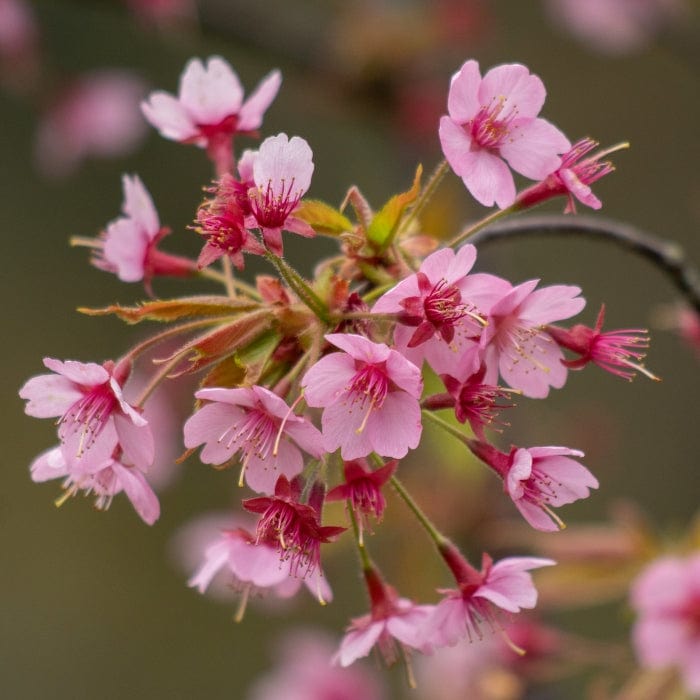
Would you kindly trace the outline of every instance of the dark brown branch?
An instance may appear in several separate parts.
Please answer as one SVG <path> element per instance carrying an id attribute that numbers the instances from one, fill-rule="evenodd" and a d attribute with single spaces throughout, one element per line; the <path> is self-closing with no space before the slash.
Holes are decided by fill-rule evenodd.
<path id="1" fill-rule="evenodd" d="M 531 235 L 574 235 L 611 241 L 648 259 L 667 274 L 692 306 L 700 313 L 700 272 L 688 259 L 683 249 L 675 242 L 666 240 L 638 229 L 632 225 L 600 217 L 556 215 L 540 215 L 512 219 L 492 224 L 469 237 L 468 241 L 478 247 L 498 240 Z"/>

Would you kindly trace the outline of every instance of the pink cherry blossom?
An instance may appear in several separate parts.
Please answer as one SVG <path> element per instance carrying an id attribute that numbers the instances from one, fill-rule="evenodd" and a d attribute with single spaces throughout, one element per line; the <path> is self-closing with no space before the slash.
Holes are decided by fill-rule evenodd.
<path id="1" fill-rule="evenodd" d="M 580 287 L 557 285 L 535 290 L 538 280 L 531 280 L 514 287 L 499 301 L 493 305 L 487 315 L 487 324 L 481 336 L 480 344 L 484 353 L 483 359 L 487 367 L 486 383 L 495 384 L 499 373 L 509 386 L 532 398 L 546 398 L 550 387 L 561 388 L 566 381 L 567 369 L 563 363 L 564 357 L 558 345 L 542 328 L 546 324 L 575 315 L 585 306 L 585 301 L 580 295 Z"/>
<path id="2" fill-rule="evenodd" d="M 410 275 L 377 300 L 373 308 L 374 313 L 398 313 L 398 323 L 414 329 L 406 345 L 411 348 L 435 339 L 449 344 L 453 340 L 458 322 L 466 319 L 471 310 L 463 298 L 462 291 L 466 278 L 476 259 L 476 249 L 471 245 L 464 245 L 456 253 L 450 248 L 443 248 L 429 255 L 422 263 L 417 273 Z M 471 336 L 479 329 L 472 328 Z"/>
<path id="3" fill-rule="evenodd" d="M 321 433 L 306 419 L 295 414 L 281 398 L 268 389 L 258 386 L 247 388 L 205 388 L 194 393 L 197 399 L 210 401 L 186 421 L 184 428 L 184 440 L 186 447 L 191 448 L 204 444 L 201 454 L 202 461 L 207 464 L 225 464 L 240 453 L 242 463 L 241 484 L 244 475 L 249 486 L 257 492 L 273 493 L 278 477 L 282 474 L 291 479 L 302 471 L 303 459 L 299 447 L 318 459 L 324 452 Z"/>
<path id="4" fill-rule="evenodd" d="M 320 545 L 335 540 L 346 528 L 334 526 L 321 526 L 320 522 L 323 494 L 317 483 L 312 486 L 308 503 L 301 503 L 302 484 L 298 476 L 291 482 L 283 475 L 278 478 L 273 496 L 247 499 L 243 501 L 243 507 L 250 512 L 260 514 L 256 530 L 256 542 L 274 544 L 282 561 L 289 561 L 290 571 L 293 576 L 311 576 L 320 564 Z"/>
<path id="5" fill-rule="evenodd" d="M 528 523 L 538 530 L 555 531 L 563 526 L 562 520 L 550 509 L 590 496 L 590 488 L 598 488 L 598 481 L 586 468 L 570 457 L 583 458 L 583 452 L 556 446 L 521 448 L 513 447 L 509 454 L 502 453 L 486 443 L 480 441 L 470 440 L 468 444 L 473 453 L 497 472 L 504 482 L 504 488 Z"/>
<path id="6" fill-rule="evenodd" d="M 290 140 L 283 132 L 276 136 L 267 138 L 261 145 L 259 151 L 251 156 L 253 168 L 253 179 L 254 185 L 249 191 L 250 204 L 252 213 L 250 225 L 259 227 L 267 245 L 274 254 L 282 255 L 282 229 L 307 237 L 315 236 L 315 232 L 307 223 L 294 216 L 294 212 L 303 196 L 309 188 L 314 167 L 311 148 L 303 138 L 294 135 Z"/>
<path id="7" fill-rule="evenodd" d="M 139 77 L 125 71 L 101 70 L 81 76 L 67 87 L 53 102 L 41 120 L 36 138 L 36 156 L 40 169 L 49 176 L 63 176 L 71 174 L 85 158 L 93 156 L 107 158 L 125 155 L 135 150 L 142 141 L 146 132 L 146 126 L 137 106 L 147 88 Z"/>
<path id="8" fill-rule="evenodd" d="M 128 363 L 122 362 L 115 366 L 111 361 L 102 365 L 44 358 L 44 365 L 55 373 L 33 377 L 20 389 L 20 397 L 27 400 L 25 411 L 28 415 L 40 418 L 58 417 L 58 433 L 65 460 L 86 473 L 103 468 L 105 462 L 111 460 L 116 447 L 120 446 L 129 462 L 142 470 L 150 466 L 154 458 L 154 443 L 150 428 L 142 414 L 125 401 L 122 394 L 122 387 L 129 373 Z"/>
<path id="9" fill-rule="evenodd" d="M 206 65 L 198 58 L 190 59 L 181 75 L 177 97 L 163 91 L 153 92 L 141 106 L 145 117 L 165 138 L 185 143 L 193 143 L 200 147 L 211 147 L 216 141 L 230 139 L 236 134 L 254 131 L 261 126 L 264 114 L 278 92 L 281 82 L 281 74 L 275 70 L 268 74 L 244 102 L 242 85 L 236 73 L 224 59 L 218 56 L 208 58 Z"/>
<path id="10" fill-rule="evenodd" d="M 314 407 L 323 407 L 322 426 L 325 450 L 332 452 L 340 447 L 342 459 L 351 460 L 366 456 L 373 452 L 386 457 L 402 458 L 419 444 L 422 428 L 419 401 L 423 386 L 420 370 L 400 354 L 381 343 L 375 343 L 361 336 L 352 334 L 327 334 L 326 339 L 342 351 L 327 355 L 307 371 L 302 383 L 307 404 Z"/>
<path id="11" fill-rule="evenodd" d="M 149 525 L 153 525 L 160 515 L 159 500 L 139 468 L 125 465 L 120 459 L 109 458 L 97 465 L 88 473 L 78 466 L 78 462 L 67 457 L 59 446 L 40 455 L 30 466 L 32 481 L 41 482 L 57 478 L 63 478 L 64 495 L 57 500 L 58 505 L 62 504 L 65 500 L 83 490 L 85 496 L 95 494 L 95 507 L 99 510 L 106 510 L 111 504 L 113 497 L 122 492 L 126 494 L 139 516 Z"/>
<path id="12" fill-rule="evenodd" d="M 374 569 L 366 569 L 364 573 L 371 602 L 371 612 L 367 615 L 352 620 L 333 660 L 342 666 L 347 667 L 359 658 L 367 656 L 373 647 L 377 646 L 386 664 L 391 665 L 401 657 L 396 645 L 427 651 L 427 647 L 419 633 L 433 611 L 433 606 L 417 605 L 408 599 L 399 597 L 393 587 L 387 585 Z"/>
<path id="13" fill-rule="evenodd" d="M 521 64 L 500 65 L 488 71 L 482 80 L 477 61 L 469 60 L 453 75 L 448 96 L 448 116 L 441 117 L 439 133 L 444 154 L 455 173 L 462 178 L 468 190 L 482 205 L 491 206 L 495 203 L 501 208 L 509 207 L 515 199 L 515 184 L 508 165 L 515 171 L 531 179 L 541 180 L 560 166 L 559 155 L 572 147 L 564 134 L 546 120 L 537 117 L 544 103 L 546 92 L 542 81 Z"/>
<path id="14" fill-rule="evenodd" d="M 25 0 L 0 0 L 0 81 L 3 85 L 19 92 L 26 92 L 36 86 L 40 59 L 39 50 L 39 32 L 32 6 Z"/>
<path id="15" fill-rule="evenodd" d="M 624 329 L 602 332 L 606 307 L 602 304 L 594 329 L 579 323 L 568 330 L 557 326 L 548 326 L 546 330 L 560 346 L 581 355 L 573 360 L 565 360 L 563 364 L 572 369 L 581 369 L 591 362 L 607 371 L 630 381 L 634 378 L 637 371 L 654 380 L 659 380 L 640 363 L 644 358 L 650 342 L 647 329 Z"/>
<path id="16" fill-rule="evenodd" d="M 511 614 L 519 613 L 523 608 L 535 608 L 538 594 L 528 570 L 555 564 L 549 559 L 526 557 L 510 557 L 494 563 L 488 554 L 483 555 L 481 572 L 474 569 L 451 544 L 444 546 L 441 552 L 456 578 L 458 589 L 441 591 L 445 597 L 436 607 L 421 632 L 426 642 L 436 647 L 452 646 L 464 638 L 481 640 L 483 636 L 483 626 L 487 625 L 493 632 L 500 629 L 499 612 L 504 611 Z"/>
<path id="17" fill-rule="evenodd" d="M 294 595 L 304 583 L 313 596 L 325 603 L 332 600 L 332 592 L 319 567 L 308 576 L 301 579 L 292 570 L 292 558 L 280 559 L 277 542 L 256 541 L 256 537 L 243 528 L 221 530 L 209 542 L 203 550 L 203 562 L 189 580 L 188 585 L 195 588 L 201 593 L 205 593 L 215 577 L 223 573 L 239 588 L 243 589 L 244 596 L 249 596 L 251 592 L 270 590 L 278 597 L 287 598 Z"/>
<path id="18" fill-rule="evenodd" d="M 386 697 L 381 675 L 369 667 L 356 665 L 351 668 L 343 668 L 329 663 L 333 653 L 333 642 L 320 632 L 295 629 L 292 633 L 288 633 L 274 655 L 276 662 L 275 668 L 256 681 L 247 700 L 336 700 L 381 700 Z"/>
<path id="19" fill-rule="evenodd" d="M 700 693 L 700 553 L 696 552 L 685 558 L 668 556 L 656 560 L 646 567 L 633 584 L 631 590 L 631 604 L 639 616 L 633 630 L 633 642 L 640 662 L 644 667 L 654 668 L 677 667 L 688 692 L 694 696 Z"/>

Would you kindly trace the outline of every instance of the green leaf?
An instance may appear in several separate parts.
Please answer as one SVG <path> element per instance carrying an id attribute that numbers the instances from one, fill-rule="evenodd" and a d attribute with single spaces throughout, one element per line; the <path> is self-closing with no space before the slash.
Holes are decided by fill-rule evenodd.
<path id="1" fill-rule="evenodd" d="M 379 252 L 383 252 L 392 242 L 399 228 L 404 213 L 407 207 L 415 201 L 420 191 L 420 181 L 422 173 L 422 166 L 418 165 L 413 184 L 410 190 L 393 196 L 374 217 L 367 231 L 367 238 L 370 244 Z"/>
<path id="2" fill-rule="evenodd" d="M 259 303 L 243 299 L 232 299 L 228 297 L 212 295 L 208 296 L 202 295 L 168 300 L 160 300 L 144 302 L 132 307 L 127 307 L 117 304 L 98 309 L 81 307 L 77 311 L 92 316 L 115 315 L 130 324 L 135 324 L 144 320 L 161 321 L 166 322 L 191 317 L 200 317 L 223 316 L 260 309 Z"/>
<path id="3" fill-rule="evenodd" d="M 336 236 L 346 232 L 352 231 L 353 227 L 352 222 L 338 210 L 319 200 L 308 199 L 310 200 L 303 200 L 299 206 L 294 212 L 294 216 L 301 219 L 310 225 L 313 229 L 319 233 L 332 236 Z"/>

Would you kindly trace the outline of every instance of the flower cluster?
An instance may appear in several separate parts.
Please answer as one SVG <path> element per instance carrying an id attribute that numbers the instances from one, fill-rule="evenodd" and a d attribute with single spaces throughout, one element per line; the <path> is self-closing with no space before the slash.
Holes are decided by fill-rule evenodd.
<path id="1" fill-rule="evenodd" d="M 239 78 L 224 59 L 214 56 L 205 63 L 193 58 L 181 77 L 178 96 L 156 91 L 141 106 L 146 119 L 166 138 L 202 148 L 211 161 L 215 178 L 192 221 L 203 248 L 195 261 L 160 249 L 168 232 L 139 176 L 123 176 L 124 210 L 98 237 L 74 239 L 92 249 L 92 265 L 127 282 L 143 282 L 148 293 L 159 276 L 193 277 L 220 284 L 222 291 L 85 311 L 91 314 L 114 314 L 131 323 L 158 321 L 174 324 L 133 346 L 120 359 L 99 364 L 45 359 L 51 373 L 31 378 L 20 391 L 29 416 L 58 419 L 59 446 L 38 457 L 30 469 L 35 481 L 62 477 L 66 495 L 94 492 L 102 509 L 122 490 L 149 525 L 159 517 L 158 501 L 146 478 L 157 448 L 144 410 L 164 383 L 197 373 L 196 404 L 182 431 L 187 456 L 201 448 L 199 460 L 222 469 L 237 464 L 240 488 L 249 488 L 241 507 L 258 520 L 220 530 L 207 540 L 189 584 L 204 593 L 216 576 L 224 575 L 247 597 L 252 589 L 289 597 L 305 583 L 322 603 L 332 598 L 321 564 L 321 544 L 327 550 L 347 530 L 355 539 L 370 603 L 369 613 L 352 621 L 334 659 L 345 667 L 377 646 L 386 663 L 500 630 L 514 614 L 536 605 L 537 593 L 530 571 L 556 563 L 545 557 L 507 557 L 497 562 L 486 552 L 478 569 L 435 527 L 403 485 L 401 460 L 420 446 L 426 422 L 446 429 L 499 476 L 507 495 L 531 527 L 548 532 L 563 526 L 553 509 L 586 497 L 599 482 L 580 461 L 582 451 L 555 446 L 497 448 L 492 442 L 507 425 L 498 416 L 518 398 L 543 399 L 566 384 L 568 372 L 591 363 L 628 380 L 636 372 L 648 373 L 641 363 L 649 338 L 643 329 L 602 332 L 602 310 L 594 327 L 560 325 L 585 309 L 580 287 L 561 284 L 543 286 L 535 279 L 517 283 L 474 269 L 478 250 L 466 240 L 482 221 L 441 246 L 421 233 L 417 216 L 447 164 L 425 185 L 419 167 L 412 186 L 375 211 L 356 186 L 340 208 L 306 197 L 314 173 L 313 153 L 305 138 L 279 133 L 237 157 L 234 140 L 255 136 L 282 80 L 273 70 L 245 101 Z M 542 81 L 519 64 L 498 66 L 481 77 L 477 62 L 468 60 L 453 78 L 439 132 L 446 160 L 481 205 L 498 204 L 502 216 L 557 196 L 600 207 L 589 186 L 613 168 L 594 157 L 581 160 L 595 145 L 589 138 L 572 145 L 559 129 L 538 116 L 546 96 Z M 398 594 L 369 555 L 364 534 L 384 518 L 388 483 L 417 517 L 455 581 L 436 604 L 415 602 Z M 306 279 L 283 258 L 283 231 L 309 238 L 323 234 L 339 242 L 339 254 L 317 266 L 314 279 Z M 124 399 L 132 365 L 160 351 L 141 394 L 134 401 Z M 238 277 L 250 255 L 265 259 L 277 277 L 259 275 L 253 284 Z M 324 503 L 345 500 L 349 526 L 324 523 Z M 518 195 L 512 171 L 536 181 Z M 447 410 L 464 429 L 440 416 Z"/>

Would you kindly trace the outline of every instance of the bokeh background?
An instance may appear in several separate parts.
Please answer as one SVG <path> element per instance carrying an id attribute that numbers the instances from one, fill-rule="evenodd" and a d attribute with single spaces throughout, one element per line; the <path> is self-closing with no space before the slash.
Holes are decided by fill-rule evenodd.
<path id="1" fill-rule="evenodd" d="M 119 497 L 107 513 L 96 513 L 82 497 L 55 509 L 56 483 L 33 485 L 27 471 L 32 458 L 55 442 L 53 425 L 25 417 L 16 391 L 27 378 L 42 371 L 43 356 L 99 361 L 122 353 L 142 332 L 110 318 L 86 318 L 75 308 L 136 300 L 141 292 L 87 265 L 87 251 L 68 247 L 70 235 L 93 236 L 120 211 L 122 172 L 139 173 L 152 194 L 162 220 L 173 228 L 172 249 L 196 254 L 194 235 L 186 229 L 212 173 L 201 151 L 164 141 L 152 129 L 126 153 L 110 158 L 88 158 L 59 175 L 37 157 L 37 135 L 46 116 L 78 74 L 106 68 L 133 72 L 147 87 L 173 90 L 188 58 L 221 54 L 235 67 L 248 90 L 274 66 L 284 71 L 284 85 L 266 120 L 263 133 L 299 134 L 311 143 L 317 170 L 310 195 L 338 204 L 351 184 L 357 184 L 376 206 L 409 184 L 418 161 L 429 170 L 438 162 L 437 118 L 444 110 L 449 76 L 468 58 L 478 58 L 483 69 L 502 62 L 520 61 L 542 77 L 549 92 L 544 114 L 573 139 L 589 134 L 604 145 L 629 140 L 632 148 L 616 155 L 617 172 L 595 185 L 606 214 L 680 243 L 690 258 L 700 262 L 699 38 L 697 5 L 690 1 L 681 15 L 656 23 L 629 46 L 580 39 L 552 14 L 550 4 L 537 0 L 352 2 L 200 0 L 194 16 L 161 23 L 134 13 L 137 3 L 49 0 L 30 2 L 39 31 L 33 53 L 3 57 L 0 97 L 0 207 L 4 242 L 0 291 L 2 309 L 3 485 L 0 495 L 1 698 L 243 698 L 254 677 L 272 665 L 272 648 L 285 616 L 339 633 L 349 616 L 362 613 L 366 604 L 347 547 L 327 564 L 337 601 L 325 610 L 303 595 L 294 607 L 282 610 L 254 607 L 240 626 L 230 621 L 235 604 L 212 601 L 185 587 L 187 574 L 174 562 L 172 536 L 192 516 L 229 507 L 236 498 L 233 473 L 219 473 L 190 460 L 160 493 L 163 516 L 153 529 L 145 526 Z M 678 299 L 670 282 L 648 262 L 605 243 L 560 238 L 497 243 L 482 252 L 478 267 L 520 281 L 533 277 L 581 285 L 589 303 L 583 319 L 592 324 L 600 302 L 607 302 L 610 326 L 655 328 L 648 364 L 664 381 L 625 383 L 594 369 L 572 375 L 567 387 L 545 402 L 521 401 L 504 444 L 563 444 L 582 449 L 602 488 L 588 502 L 567 508 L 567 522 L 603 518 L 620 498 L 635 501 L 653 524 L 671 537 L 686 529 L 699 503 L 698 357 L 666 325 L 660 306 Z M 377 550 L 393 558 L 389 568 L 408 594 L 448 583 L 444 579 L 423 580 L 431 549 L 419 546 L 421 534 L 391 499 L 386 521 L 396 517 L 401 526 L 377 537 Z M 426 216 L 428 231 L 448 236 L 461 224 L 484 214 L 450 173 Z M 598 638 L 626 638 L 630 618 L 618 607 L 560 616 L 565 624 Z M 423 485 L 464 467 L 468 457 L 440 440 L 406 468 Z M 433 506 L 469 549 L 475 505 L 465 484 L 464 499 L 443 510 L 436 487 Z M 289 258 L 305 272 L 332 247 L 323 241 L 288 241 Z M 185 289 L 180 283 L 156 281 L 156 293 L 165 296 Z M 539 688 L 531 697 L 578 697 L 576 690 L 562 696 Z"/>

